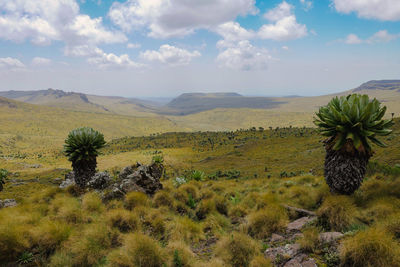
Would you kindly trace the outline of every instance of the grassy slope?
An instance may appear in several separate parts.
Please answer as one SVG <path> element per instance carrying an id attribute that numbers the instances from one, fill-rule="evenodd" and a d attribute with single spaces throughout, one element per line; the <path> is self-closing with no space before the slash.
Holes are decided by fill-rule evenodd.
<path id="1" fill-rule="evenodd" d="M 4 104 L 0 103 L 0 120 L 2 126 L 0 130 L 0 151 L 3 150 L 3 154 L 20 151 L 29 152 L 30 148 L 44 150 L 50 147 L 60 146 L 70 130 L 77 127 L 84 126 L 92 127 L 104 133 L 107 140 L 119 137 L 128 136 L 136 136 L 147 135 L 151 133 L 181 130 L 189 130 L 180 126 L 168 119 L 163 117 L 136 117 L 119 115 L 72 111 L 58 108 L 34 105 L 8 100 L 7 105 L 3 97 Z"/>

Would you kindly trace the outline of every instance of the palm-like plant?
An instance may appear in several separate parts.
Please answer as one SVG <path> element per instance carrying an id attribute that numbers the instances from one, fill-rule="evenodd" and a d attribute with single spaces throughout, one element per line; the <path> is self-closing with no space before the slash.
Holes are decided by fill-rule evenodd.
<path id="1" fill-rule="evenodd" d="M 71 160 L 76 184 L 81 187 L 84 188 L 91 177 L 95 174 L 97 163 L 97 158 L 99 151 L 105 144 L 104 136 L 99 132 L 87 127 L 83 127 L 71 131 L 65 141 L 64 151 L 70 162 Z"/>
<path id="2" fill-rule="evenodd" d="M 321 134 L 329 138 L 325 142 L 326 153 L 325 164 L 325 179 L 332 192 L 342 194 L 351 194 L 360 187 L 363 180 L 368 162 L 373 153 L 371 143 L 383 147 L 387 146 L 376 138 L 379 136 L 385 136 L 391 133 L 390 127 L 394 124 L 393 120 L 387 120 L 383 119 L 386 111 L 386 106 L 381 107 L 381 103 L 377 99 L 370 100 L 368 95 L 353 94 L 346 97 L 336 97 L 331 100 L 328 105 L 320 108 L 314 123 L 319 127 Z"/>

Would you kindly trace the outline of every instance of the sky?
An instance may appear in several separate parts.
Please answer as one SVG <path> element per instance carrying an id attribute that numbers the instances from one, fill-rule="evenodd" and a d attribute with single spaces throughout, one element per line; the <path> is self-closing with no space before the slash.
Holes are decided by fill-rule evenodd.
<path id="1" fill-rule="evenodd" d="M 394 0 L 118 0 L 0 0 L 0 90 L 41 90 L 50 88 L 101 95 L 116 95 L 128 97 L 171 97 L 187 92 L 236 92 L 246 95 L 280 96 L 285 95 L 320 95 L 352 89 L 369 80 L 390 79 L 400 79 L 400 0 Z"/>

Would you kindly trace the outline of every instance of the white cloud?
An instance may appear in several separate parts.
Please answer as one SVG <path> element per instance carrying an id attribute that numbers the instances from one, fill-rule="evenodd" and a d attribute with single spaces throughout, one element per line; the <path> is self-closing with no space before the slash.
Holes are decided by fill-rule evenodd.
<path id="1" fill-rule="evenodd" d="M 391 34 L 386 30 L 382 30 L 380 31 L 379 31 L 370 37 L 367 41 L 369 43 L 386 43 L 394 40 L 400 37 L 400 34 Z"/>
<path id="2" fill-rule="evenodd" d="M 244 28 L 237 22 L 230 21 L 220 25 L 215 28 L 215 32 L 222 36 L 226 41 L 237 41 L 250 39 L 254 37 L 255 35 L 253 31 L 250 31 Z"/>
<path id="3" fill-rule="evenodd" d="M 130 59 L 129 55 L 125 54 L 118 56 L 112 53 L 106 53 L 102 50 L 98 48 L 96 48 L 93 55 L 92 56 L 88 58 L 88 62 L 93 65 L 97 66 L 100 69 L 119 69 L 136 68 L 143 67 L 143 65 L 135 62 Z"/>
<path id="4" fill-rule="evenodd" d="M 332 4 L 338 12 L 348 14 L 354 12 L 359 16 L 357 17 L 372 19 L 376 19 L 384 21 L 396 21 L 400 20 L 400 0 L 332 0 Z"/>
<path id="5" fill-rule="evenodd" d="M 127 46 L 128 49 L 136 49 L 141 47 L 141 44 L 137 43 L 128 43 Z"/>
<path id="6" fill-rule="evenodd" d="M 363 39 L 359 38 L 356 34 L 349 34 L 346 38 L 345 40 L 340 40 L 338 41 L 342 41 L 347 44 L 362 44 L 364 43 L 369 44 L 382 43 L 386 43 L 394 40 L 398 38 L 400 38 L 400 34 L 391 34 L 386 30 L 382 30 L 377 32 L 367 39 Z"/>
<path id="7" fill-rule="evenodd" d="M 160 47 L 158 51 L 152 50 L 148 50 L 140 54 L 142 58 L 148 61 L 154 61 L 163 63 L 171 66 L 175 66 L 186 65 L 190 63 L 192 59 L 201 56 L 200 52 L 196 51 L 191 52 L 187 50 L 179 48 L 166 44 Z"/>
<path id="8" fill-rule="evenodd" d="M 357 35 L 353 34 L 350 34 L 346 37 L 345 42 L 347 44 L 359 44 L 363 42 L 364 41 L 360 39 Z"/>
<path id="9" fill-rule="evenodd" d="M 313 2 L 311 1 L 304 0 L 300 0 L 300 2 L 302 5 L 304 10 L 307 11 L 308 11 L 313 8 Z"/>
<path id="10" fill-rule="evenodd" d="M 285 41 L 297 39 L 304 37 L 308 34 L 306 26 L 298 23 L 295 16 L 293 12 L 294 6 L 291 5 L 284 1 L 273 9 L 267 12 L 264 17 L 274 24 L 266 24 L 261 27 L 258 33 L 259 38 L 264 39 L 269 39 L 279 41 Z"/>
<path id="11" fill-rule="evenodd" d="M 31 65 L 36 66 L 48 66 L 52 64 L 52 60 L 48 59 L 49 58 L 36 57 L 32 59 Z"/>
<path id="12" fill-rule="evenodd" d="M 267 50 L 263 48 L 258 48 L 253 46 L 248 40 L 244 40 L 237 43 L 237 44 L 227 48 L 220 53 L 217 58 L 217 61 L 220 67 L 223 67 L 232 69 L 248 71 L 253 70 L 262 70 L 267 68 L 269 62 L 272 58 Z"/>
<path id="13" fill-rule="evenodd" d="M 127 41 L 127 37 L 121 32 L 106 29 L 102 22 L 102 18 L 91 18 L 87 15 L 80 14 L 79 6 L 75 0 L 42 0 L 38 1 L 18 0 L 11 1 L 5 0 L 0 0 L 0 38 L 3 39 L 16 42 L 22 42 L 28 40 L 37 45 L 48 45 L 55 41 L 59 41 L 64 42 L 65 46 L 64 50 L 66 55 L 81 56 L 87 56 L 88 53 L 95 50 L 98 44 L 121 43 Z"/>
<path id="14" fill-rule="evenodd" d="M 281 47 L 283 51 L 284 50 L 288 51 L 289 49 L 289 47 L 287 46 L 283 46 Z"/>
<path id="15" fill-rule="evenodd" d="M 144 28 L 149 29 L 149 36 L 157 38 L 163 38 L 183 36 L 193 33 L 196 29 L 208 29 L 216 26 L 236 19 L 237 16 L 250 14 L 254 14 L 258 11 L 255 7 L 255 0 L 215 0 L 211 1 L 183 0 L 129 0 L 123 3 L 115 2 L 111 7 L 108 15 L 115 25 L 117 25 L 122 29 L 127 32 Z"/>
<path id="16" fill-rule="evenodd" d="M 19 60 L 14 58 L 8 57 L 4 58 L 0 58 L 0 69 L 11 70 L 20 70 L 25 68 L 25 65 Z"/>

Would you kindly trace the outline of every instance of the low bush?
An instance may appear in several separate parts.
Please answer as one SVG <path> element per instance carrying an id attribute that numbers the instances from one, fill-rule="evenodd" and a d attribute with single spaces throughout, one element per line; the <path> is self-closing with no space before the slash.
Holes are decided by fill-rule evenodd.
<path id="1" fill-rule="evenodd" d="M 263 239 L 267 238 L 273 233 L 282 232 L 285 228 L 288 222 L 288 217 L 287 213 L 285 209 L 277 205 L 272 205 L 267 208 L 257 211 L 249 215 L 248 231 L 250 235 L 256 238 Z"/>
<path id="2" fill-rule="evenodd" d="M 225 263 L 231 266 L 236 267 L 245 267 L 249 266 L 254 257 L 259 254 L 259 247 L 257 243 L 248 236 L 239 232 L 235 232 L 231 235 L 226 236 L 219 241 L 216 246 L 216 255 L 224 260 Z"/>
<path id="3" fill-rule="evenodd" d="M 340 252 L 341 262 L 342 266 L 362 266 L 368 267 L 387 266 L 396 267 L 400 266 L 400 245 L 388 234 L 375 228 L 371 228 L 364 231 L 359 232 L 355 235 L 343 241 Z"/>
<path id="4" fill-rule="evenodd" d="M 122 209 L 117 209 L 113 210 L 110 210 L 106 215 L 106 220 L 109 226 L 117 228 L 120 231 L 124 233 L 133 231 L 139 228 L 139 220 L 135 214 L 126 210 Z"/>
<path id="5" fill-rule="evenodd" d="M 298 241 L 298 242 L 300 246 L 303 251 L 312 253 L 316 251 L 319 245 L 319 229 L 315 227 L 308 227 L 302 231 L 303 235 Z"/>
<path id="6" fill-rule="evenodd" d="M 174 204 L 174 200 L 173 199 L 168 192 L 162 191 L 160 191 L 156 193 L 153 199 L 153 203 L 155 207 L 159 207 L 164 206 L 171 208 L 173 208 Z"/>
<path id="7" fill-rule="evenodd" d="M 255 257 L 254 257 L 250 264 L 250 267 L 273 267 L 273 264 L 267 259 L 264 256 L 260 255 Z"/>
<path id="8" fill-rule="evenodd" d="M 132 210 L 136 207 L 141 206 L 148 206 L 149 199 L 148 199 L 147 195 L 141 192 L 132 191 L 132 192 L 127 193 L 125 197 L 124 204 L 127 209 Z"/>
<path id="9" fill-rule="evenodd" d="M 317 212 L 320 222 L 323 227 L 326 227 L 336 231 L 344 231 L 348 227 L 353 224 L 356 220 L 355 218 L 356 214 L 356 207 L 353 202 L 351 198 L 347 196 L 328 196 L 325 200 Z"/>
<path id="10" fill-rule="evenodd" d="M 103 211 L 104 210 L 104 206 L 101 199 L 98 194 L 94 192 L 90 192 L 90 193 L 85 194 L 82 199 L 82 206 L 83 210 L 90 213 L 91 212 L 95 212 L 99 213 Z"/>
<path id="11" fill-rule="evenodd" d="M 163 266 L 170 260 L 168 260 L 164 251 L 155 240 L 147 236 L 142 234 L 137 233 L 135 234 L 130 234 L 125 237 L 122 247 L 110 253 L 107 258 L 110 266 L 116 266 L 139 267 L 158 267 Z"/>

